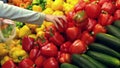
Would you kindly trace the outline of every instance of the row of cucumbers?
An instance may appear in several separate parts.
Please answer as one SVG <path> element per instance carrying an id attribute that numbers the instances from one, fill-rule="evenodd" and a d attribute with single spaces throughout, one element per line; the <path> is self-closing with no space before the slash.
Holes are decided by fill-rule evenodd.
<path id="1" fill-rule="evenodd" d="M 87 52 L 81 55 L 79 54 L 73 54 L 72 57 L 72 62 L 71 64 L 67 63 L 65 63 L 61 64 L 61 68 L 120 68 L 120 20 L 115 21 L 112 25 L 110 25 L 106 26 L 107 32 L 108 33 L 100 33 L 96 35 L 96 40 L 95 42 L 90 44 L 88 48 L 89 48 Z"/>

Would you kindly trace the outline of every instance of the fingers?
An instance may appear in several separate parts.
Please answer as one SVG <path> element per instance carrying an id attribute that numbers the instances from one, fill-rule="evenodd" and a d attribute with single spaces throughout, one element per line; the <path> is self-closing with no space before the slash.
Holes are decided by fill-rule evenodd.
<path id="1" fill-rule="evenodd" d="M 53 22 L 57 29 L 58 29 L 58 25 L 55 20 L 54 22 L 53 20 Z"/>
<path id="2" fill-rule="evenodd" d="M 57 18 L 55 20 L 57 24 L 58 24 L 63 27 L 63 25 L 61 21 Z"/>
<path id="3" fill-rule="evenodd" d="M 53 22 L 55 25 L 57 29 L 59 24 L 62 28 L 63 26 L 63 24 L 61 20 L 60 20 L 61 18 L 64 22 L 68 22 L 67 21 L 65 16 L 58 16 L 50 15 L 46 15 L 45 20 L 48 21 Z"/>
<path id="4" fill-rule="evenodd" d="M 67 20 L 65 16 L 59 16 L 57 17 L 65 21 L 66 23 L 67 21 Z"/>

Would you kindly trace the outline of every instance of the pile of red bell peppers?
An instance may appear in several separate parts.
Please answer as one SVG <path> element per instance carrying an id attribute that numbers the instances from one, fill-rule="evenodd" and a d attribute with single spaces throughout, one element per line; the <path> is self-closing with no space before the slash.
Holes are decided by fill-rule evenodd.
<path id="1" fill-rule="evenodd" d="M 10 66 L 12 68 L 59 68 L 59 65 L 66 62 L 69 63 L 71 62 L 71 54 L 75 54 L 76 53 L 80 54 L 84 53 L 87 49 L 87 45 L 93 42 L 94 42 L 95 36 L 96 34 L 101 32 L 105 33 L 106 31 L 105 26 L 112 24 L 113 22 L 114 21 L 119 19 L 120 21 L 120 0 L 84 0 L 80 0 L 80 2 L 79 3 L 75 5 L 74 10 L 66 14 L 67 20 L 67 22 L 65 22 L 62 20 L 61 20 L 64 26 L 64 27 L 59 26 L 58 29 L 54 26 L 47 27 L 45 30 L 45 36 L 41 37 L 36 40 L 27 36 L 25 36 L 22 40 L 22 45 L 23 49 L 29 53 L 29 57 L 25 59 L 22 61 L 17 65 L 11 61 L 6 62 L 2 67 L 3 68 L 9 68 L 6 66 Z"/>

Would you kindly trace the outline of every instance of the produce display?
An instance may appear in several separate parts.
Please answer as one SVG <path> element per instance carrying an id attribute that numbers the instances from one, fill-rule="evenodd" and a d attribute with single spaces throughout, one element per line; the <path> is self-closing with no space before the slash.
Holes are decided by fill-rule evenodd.
<path id="1" fill-rule="evenodd" d="M 62 26 L 58 25 L 58 30 L 52 22 L 50 22 L 44 21 L 42 25 L 39 25 L 31 24 L 15 21 L 16 27 L 16 35 L 14 39 L 10 41 L 6 41 L 5 43 L 0 43 L 0 60 L 1 68 L 120 68 L 120 0 L 68 0 L 19 0 L 11 0 L 11 4 L 26 9 L 37 12 L 54 15 L 65 15 L 67 19 L 67 22 L 60 20 L 64 26 L 65 27 L 60 27 Z"/>

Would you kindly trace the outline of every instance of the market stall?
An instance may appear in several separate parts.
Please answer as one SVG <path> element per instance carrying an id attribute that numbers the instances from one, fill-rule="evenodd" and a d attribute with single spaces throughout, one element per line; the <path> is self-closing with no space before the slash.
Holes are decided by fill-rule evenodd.
<path id="1" fill-rule="evenodd" d="M 44 21 L 42 25 L 38 25 L 25 23 L 17 21 L 14 21 L 16 25 L 15 30 L 16 28 L 16 33 L 15 37 L 11 40 L 5 42 L 1 42 L 0 45 L 0 63 L 2 68 L 120 68 L 120 0 L 68 0 L 18 0 L 10 0 L 9 3 L 19 7 L 22 8 L 32 11 L 53 15 L 62 15 L 66 16 L 67 20 L 67 22 L 61 20 L 63 26 L 62 28 L 59 24 L 58 28 L 58 30 L 52 22 L 50 22 Z M 10 30 L 13 28 L 7 28 L 9 29 L 3 31 L 5 36 L 7 30 Z"/>

